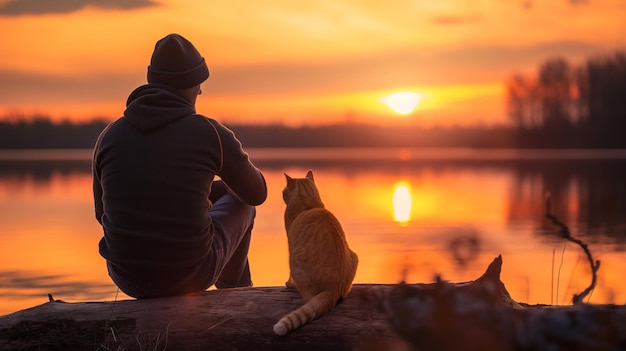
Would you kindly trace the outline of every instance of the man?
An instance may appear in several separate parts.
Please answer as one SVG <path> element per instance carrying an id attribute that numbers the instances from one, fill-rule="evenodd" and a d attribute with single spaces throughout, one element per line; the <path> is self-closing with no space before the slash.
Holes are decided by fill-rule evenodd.
<path id="1" fill-rule="evenodd" d="M 202 291 L 215 284 L 217 288 L 252 286 L 247 254 L 257 206 L 265 202 L 267 191 L 265 180 L 260 170 L 254 166 L 233 133 L 219 122 L 195 113 L 195 102 L 209 73 L 205 60 L 191 43 L 180 35 L 170 34 L 156 43 L 147 74 L 148 84 L 139 87 L 130 94 L 124 115 L 104 129 L 96 142 L 93 160 L 93 187 L 96 218 L 103 228 L 104 235 L 99 244 L 100 254 L 105 258 L 110 277 L 123 292 L 132 297 L 143 298 L 179 295 Z"/>

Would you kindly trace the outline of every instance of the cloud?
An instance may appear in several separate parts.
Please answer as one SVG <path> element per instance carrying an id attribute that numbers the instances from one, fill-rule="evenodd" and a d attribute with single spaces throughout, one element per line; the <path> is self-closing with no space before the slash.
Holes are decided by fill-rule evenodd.
<path id="1" fill-rule="evenodd" d="M 372 54 L 348 59 L 308 63 L 296 63 L 279 62 L 241 67 L 219 67 L 212 70 L 211 78 L 203 90 L 210 94 L 214 91 L 223 94 L 242 94 L 263 92 L 277 94 L 295 92 L 323 91 L 331 93 L 345 91 L 363 91 L 385 89 L 394 89 L 401 86 L 463 84 L 499 81 L 503 81 L 519 70 L 530 66 L 537 67 L 547 59 L 555 57 L 562 57 L 568 60 L 578 60 L 588 58 L 601 50 L 598 46 L 585 42 L 561 41 L 525 47 L 487 46 L 465 47 L 454 49 L 409 48 L 390 52 Z"/>
<path id="2" fill-rule="evenodd" d="M 60 101 L 72 101 L 76 103 L 88 103 L 113 99 L 121 99 L 127 96 L 128 91 L 123 91 L 133 87 L 145 80 L 145 75 L 143 71 L 133 75 L 118 73 L 97 73 L 92 75 L 71 77 L 72 76 L 58 76 L 32 72 L 25 72 L 5 70 L 0 70 L 0 104 L 16 104 L 53 103 Z"/>
<path id="3" fill-rule="evenodd" d="M 410 48 L 394 51 L 368 54 L 364 56 L 305 63 L 278 62 L 240 66 L 212 66 L 210 57 L 207 58 L 212 77 L 203 85 L 203 94 L 212 96 L 227 95 L 281 95 L 323 93 L 340 93 L 354 91 L 371 91 L 410 86 L 434 86 L 504 81 L 524 68 L 537 67 L 549 58 L 562 57 L 574 63 L 594 56 L 603 49 L 592 43 L 572 41 L 562 41 L 524 47 L 494 46 L 465 47 L 454 49 Z M 0 105 L 31 105 L 35 103 L 53 103 L 61 101 L 69 103 L 88 103 L 102 101 L 118 101 L 122 104 L 133 88 L 145 83 L 145 70 L 131 74 L 97 73 L 91 75 L 74 77 L 45 75 L 38 73 L 0 70 Z"/>
<path id="4" fill-rule="evenodd" d="M 529 10 L 533 7 L 535 1 L 531 0 L 521 0 L 521 5 L 524 9 Z M 574 6 L 588 4 L 590 0 L 565 0 L 572 6 Z"/>
<path id="5" fill-rule="evenodd" d="M 4 3 L 0 3 L 0 16 L 40 15 L 49 14 L 64 14 L 78 11 L 87 7 L 91 7 L 108 10 L 117 9 L 128 10 L 158 5 L 155 1 L 149 0 L 10 0 Z"/>
<path id="6" fill-rule="evenodd" d="M 477 15 L 467 15 L 463 16 L 455 15 L 440 15 L 431 18 L 431 22 L 435 24 L 442 25 L 456 25 L 474 23 L 482 21 L 481 16 Z"/>

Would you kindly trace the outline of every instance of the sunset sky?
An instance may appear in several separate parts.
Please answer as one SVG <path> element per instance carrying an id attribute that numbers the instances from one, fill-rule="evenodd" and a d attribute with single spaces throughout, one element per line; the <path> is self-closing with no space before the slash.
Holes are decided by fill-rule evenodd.
<path id="1" fill-rule="evenodd" d="M 179 33 L 194 43 L 208 62 L 211 76 L 203 85 L 197 108 L 198 112 L 230 123 L 326 124 L 336 122 L 392 123 L 402 121 L 425 125 L 490 125 L 506 122 L 505 101 L 505 82 L 513 73 L 533 73 L 547 58 L 562 57 L 576 65 L 588 58 L 626 49 L 626 0 L 392 0 L 328 0 L 300 1 L 288 0 L 207 2 L 188 0 L 0 0 L 0 31 L 3 37 L 0 47 L 0 116 L 43 114 L 59 119 L 83 120 L 98 117 L 113 119 L 122 114 L 127 96 L 134 88 L 145 83 L 147 67 L 156 41 L 169 33 Z M 404 117 L 383 104 L 384 97 L 394 92 L 414 92 L 421 96 L 417 108 Z"/>

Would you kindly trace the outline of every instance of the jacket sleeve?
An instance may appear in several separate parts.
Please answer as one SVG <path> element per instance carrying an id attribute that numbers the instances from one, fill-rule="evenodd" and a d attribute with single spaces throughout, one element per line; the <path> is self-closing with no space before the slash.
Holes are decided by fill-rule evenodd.
<path id="1" fill-rule="evenodd" d="M 216 129 L 221 140 L 222 154 L 221 168 L 218 173 L 218 175 L 236 196 L 243 202 L 251 206 L 257 206 L 263 203 L 267 197 L 267 186 L 263 174 L 251 161 L 248 155 L 243 149 L 242 145 L 231 130 L 219 123 L 212 120 L 211 123 Z"/>
<path id="2" fill-rule="evenodd" d="M 103 192 L 100 180 L 100 173 L 98 168 L 97 157 L 99 153 L 100 146 L 102 138 L 108 129 L 109 127 L 108 125 L 101 133 L 98 138 L 94 147 L 92 161 L 92 171 L 93 193 L 94 200 L 95 216 L 98 222 L 102 224 L 103 207 L 102 198 Z"/>
<path id="3" fill-rule="evenodd" d="M 95 215 L 96 218 L 99 223 L 102 224 L 101 220 L 103 213 L 102 192 L 102 188 L 99 180 L 94 170 L 93 181 L 93 193 L 94 197 Z"/>

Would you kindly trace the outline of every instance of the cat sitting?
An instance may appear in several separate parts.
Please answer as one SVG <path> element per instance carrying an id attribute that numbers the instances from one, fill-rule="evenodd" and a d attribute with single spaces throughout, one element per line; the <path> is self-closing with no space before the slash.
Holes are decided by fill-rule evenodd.
<path id="1" fill-rule="evenodd" d="M 284 219 L 288 241 L 290 273 L 286 286 L 298 290 L 305 304 L 281 318 L 272 328 L 277 335 L 283 335 L 323 315 L 332 309 L 338 301 L 349 293 L 357 270 L 358 257 L 349 247 L 340 223 L 332 213 L 325 209 L 314 181 L 312 171 L 308 170 L 305 178 L 293 178 L 285 174 L 287 184 L 283 191 L 283 198 L 286 204 Z"/>

